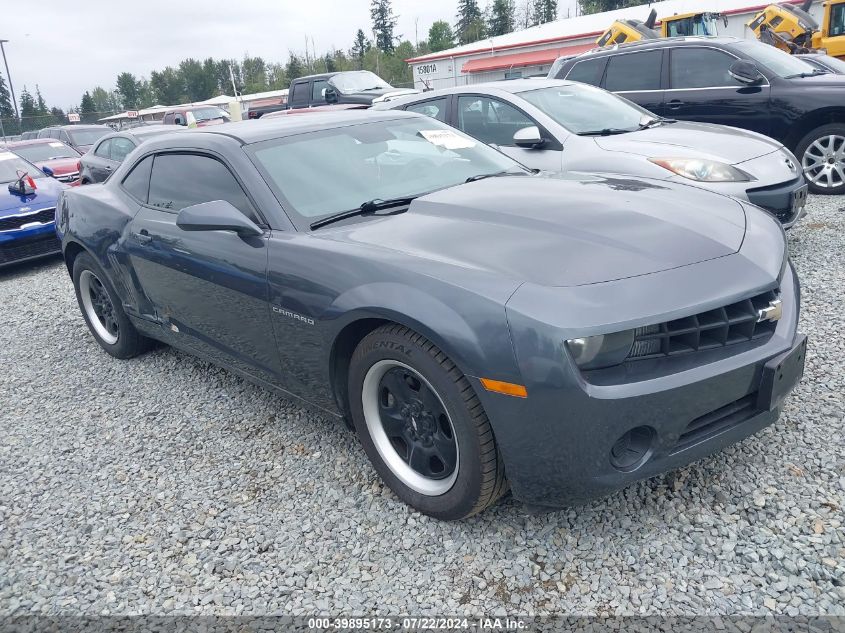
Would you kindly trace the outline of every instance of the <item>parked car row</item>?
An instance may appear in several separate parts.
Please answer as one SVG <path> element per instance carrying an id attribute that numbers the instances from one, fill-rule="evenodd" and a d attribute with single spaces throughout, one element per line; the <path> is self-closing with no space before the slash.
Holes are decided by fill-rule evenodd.
<path id="1" fill-rule="evenodd" d="M 799 287 L 779 222 L 747 200 L 714 192 L 676 171 L 730 175 L 733 166 L 654 165 L 652 176 L 532 170 L 447 122 L 470 125 L 509 120 L 511 137 L 537 142 L 538 125 L 512 120 L 481 92 L 462 105 L 460 91 L 445 98 L 443 117 L 393 110 L 345 110 L 205 127 L 183 135 L 156 134 L 133 150 L 102 185 L 65 189 L 57 205 L 56 227 L 82 316 L 97 343 L 114 358 L 132 359 L 157 340 L 197 355 L 352 425 L 381 479 L 407 504 L 439 519 L 458 519 L 482 512 L 508 491 L 530 504 L 556 506 L 584 501 L 708 455 L 777 421 L 782 400 L 802 378 L 807 339 L 798 333 Z M 516 98 L 537 121 L 551 149 L 561 136 L 608 158 L 616 151 L 634 167 L 647 162 L 629 147 L 598 146 L 614 135 L 579 135 L 572 119 L 561 124 L 542 111 L 543 98 L 515 87 L 494 96 L 504 105 Z M 568 100 L 585 95 L 630 126 L 657 120 L 636 133 L 671 134 L 683 125 L 660 121 L 612 96 L 568 82 L 543 82 L 535 89 Z M 764 148 L 783 156 L 781 146 L 747 134 L 752 156 Z M 645 136 L 647 152 L 661 140 Z"/>
<path id="2" fill-rule="evenodd" d="M 793 56 L 760 42 L 726 37 L 710 38 L 689 37 L 651 40 L 591 51 L 569 59 L 553 69 L 555 78 L 588 83 L 619 94 L 657 115 L 684 120 L 732 126 L 760 133 L 776 139 L 797 156 L 811 190 L 816 193 L 845 194 L 845 76 L 825 71 L 804 60 L 805 56 Z"/>

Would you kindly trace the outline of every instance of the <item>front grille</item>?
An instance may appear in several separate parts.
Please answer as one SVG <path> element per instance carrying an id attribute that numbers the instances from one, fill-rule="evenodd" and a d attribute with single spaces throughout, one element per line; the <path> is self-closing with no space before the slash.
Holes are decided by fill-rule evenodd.
<path id="1" fill-rule="evenodd" d="M 18 230 L 24 225 L 36 222 L 45 224 L 55 221 L 55 208 L 49 208 L 21 215 L 11 216 L 0 218 L 0 231 Z"/>
<path id="2" fill-rule="evenodd" d="M 51 237 L 30 241 L 21 244 L 15 243 L 10 246 L 0 246 L 0 264 L 6 264 L 60 252 L 61 248 L 58 239 L 52 235 Z"/>
<path id="3" fill-rule="evenodd" d="M 776 321 L 766 321 L 758 322 L 758 311 L 769 306 L 770 302 L 778 297 L 777 291 L 768 291 L 753 297 L 722 307 L 698 314 L 658 324 L 637 328 L 635 332 L 635 342 L 627 358 L 636 360 L 670 356 L 703 350 L 718 348 L 733 344 L 768 338 L 775 331 Z"/>
<path id="4" fill-rule="evenodd" d="M 76 172 L 63 174 L 54 177 L 61 182 L 71 182 L 77 179 L 79 175 L 79 171 Z"/>
<path id="5" fill-rule="evenodd" d="M 673 449 L 673 454 L 680 451 L 741 423 L 756 415 L 759 411 L 756 405 L 758 392 L 754 392 L 709 413 L 699 417 L 689 423 Z"/>

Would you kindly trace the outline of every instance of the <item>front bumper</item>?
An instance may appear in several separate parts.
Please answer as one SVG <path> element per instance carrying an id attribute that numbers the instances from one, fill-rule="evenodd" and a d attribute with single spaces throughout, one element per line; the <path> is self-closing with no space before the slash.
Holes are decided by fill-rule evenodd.
<path id="1" fill-rule="evenodd" d="M 772 213 L 786 228 L 790 228 L 802 217 L 807 214 L 804 204 L 794 204 L 796 197 L 803 195 L 803 201 L 806 202 L 806 184 L 802 176 L 789 182 L 765 187 L 754 188 L 746 190 L 746 197 L 752 203 Z"/>
<path id="2" fill-rule="evenodd" d="M 0 231 L 0 267 L 56 254 L 61 252 L 61 246 L 56 233 L 54 222 L 43 225 L 20 230 L 8 231 Z"/>
<path id="3" fill-rule="evenodd" d="M 486 392 L 476 381 L 475 386 L 489 416 L 505 462 L 506 472 L 515 497 L 534 505 L 561 506 L 580 503 L 612 492 L 632 483 L 687 464 L 738 441 L 773 423 L 778 418 L 780 400 L 801 374 L 794 368 L 801 351 L 793 352 L 787 389 L 773 398 L 767 391 L 774 359 L 781 361 L 806 339 L 797 333 L 799 286 L 790 265 L 779 283 L 785 309 L 772 337 L 760 342 L 744 343 L 657 361 L 633 361 L 609 370 L 579 372 L 563 349 L 562 341 L 552 341 L 540 331 L 513 340 L 529 397 L 521 399 Z M 617 459 L 621 444 L 630 443 L 632 436 L 642 454 L 632 462 Z M 513 331 L 523 331 L 520 315 L 508 313 Z"/>

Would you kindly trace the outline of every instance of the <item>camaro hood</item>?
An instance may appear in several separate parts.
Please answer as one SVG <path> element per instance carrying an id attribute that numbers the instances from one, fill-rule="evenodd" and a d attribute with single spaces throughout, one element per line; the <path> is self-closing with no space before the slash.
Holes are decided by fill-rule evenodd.
<path id="1" fill-rule="evenodd" d="M 616 177 L 518 176 L 486 179 L 436 192 L 416 199 L 406 213 L 313 232 L 312 236 L 389 249 L 407 255 L 493 273 L 507 278 L 550 286 L 569 286 L 595 283 L 667 270 L 735 253 L 742 244 L 746 223 L 744 208 L 735 200 L 697 188 L 658 181 Z"/>
<path id="2" fill-rule="evenodd" d="M 0 217 L 14 215 L 51 207 L 55 207 L 58 196 L 62 189 L 67 188 L 56 179 L 45 177 L 35 179 L 36 185 L 35 194 L 24 196 L 13 194 L 8 190 L 9 183 L 0 183 Z"/>
<path id="3" fill-rule="evenodd" d="M 630 153 L 648 157 L 670 158 L 685 157 L 706 158 L 736 164 L 771 153 L 781 147 L 780 143 L 759 134 L 736 128 L 701 123 L 679 122 L 661 125 L 640 131 L 601 137 L 595 137 L 596 144 L 604 150 Z"/>

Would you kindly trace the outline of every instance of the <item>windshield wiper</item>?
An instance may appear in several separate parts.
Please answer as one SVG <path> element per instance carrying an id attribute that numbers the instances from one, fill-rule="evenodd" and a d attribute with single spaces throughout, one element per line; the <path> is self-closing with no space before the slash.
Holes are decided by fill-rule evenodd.
<path id="1" fill-rule="evenodd" d="M 488 178 L 507 176 L 522 176 L 530 174 L 535 174 L 539 172 L 538 170 L 514 171 L 506 170 L 496 172 L 479 174 L 468 177 L 465 181 L 465 183 L 469 183 Z"/>
<path id="2" fill-rule="evenodd" d="M 678 122 L 674 119 L 660 117 L 656 117 L 648 119 L 639 125 L 638 129 L 641 130 L 647 129 L 656 125 L 663 124 L 669 124 Z"/>
<path id="3" fill-rule="evenodd" d="M 414 196 L 400 197 L 385 200 L 376 199 L 365 202 L 356 208 L 340 212 L 315 221 L 310 224 L 310 229 L 312 230 L 349 218 L 364 215 L 374 214 L 376 211 L 396 207 L 402 207 L 408 205 L 418 197 L 426 194 L 419 194 Z M 391 215 L 407 211 L 407 208 L 403 208 L 384 215 Z"/>
<path id="4" fill-rule="evenodd" d="M 361 89 L 361 92 L 368 91 L 384 89 L 386 87 L 382 86 L 376 86 L 372 87 Z"/>
<path id="5" fill-rule="evenodd" d="M 584 136 L 605 136 L 629 133 L 636 130 L 617 128 L 603 128 L 605 129 L 587 131 L 579 133 L 579 135 Z"/>
<path id="6" fill-rule="evenodd" d="M 809 73 L 806 72 L 798 73 L 783 77 L 787 79 L 798 78 L 803 78 L 817 76 L 824 74 L 829 74 L 828 72 L 820 69 L 816 69 Z"/>

